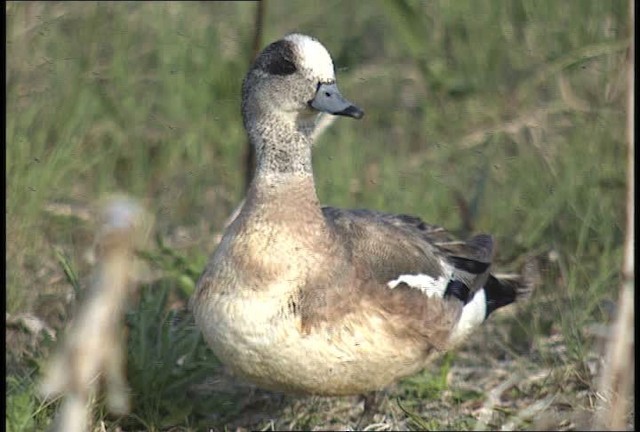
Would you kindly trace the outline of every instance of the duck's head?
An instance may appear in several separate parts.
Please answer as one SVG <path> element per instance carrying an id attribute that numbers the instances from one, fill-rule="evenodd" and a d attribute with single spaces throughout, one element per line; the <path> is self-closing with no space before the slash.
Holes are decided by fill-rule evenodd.
<path id="1" fill-rule="evenodd" d="M 320 42 L 308 35 L 290 34 L 266 47 L 256 58 L 243 83 L 242 112 L 246 124 L 265 117 L 275 117 L 284 122 L 293 122 L 299 126 L 315 119 L 320 112 L 360 119 L 364 115 L 363 111 L 342 96 L 336 84 L 334 68 L 330 54 Z"/>

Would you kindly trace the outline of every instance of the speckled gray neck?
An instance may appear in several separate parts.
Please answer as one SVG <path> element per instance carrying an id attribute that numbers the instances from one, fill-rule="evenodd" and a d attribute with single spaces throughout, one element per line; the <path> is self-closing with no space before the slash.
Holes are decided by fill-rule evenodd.
<path id="1" fill-rule="evenodd" d="M 293 174 L 312 176 L 312 167 L 311 142 L 307 134 L 296 125 L 286 121 L 275 114 L 270 116 L 266 115 L 247 128 L 249 138 L 256 151 L 256 177 Z"/>

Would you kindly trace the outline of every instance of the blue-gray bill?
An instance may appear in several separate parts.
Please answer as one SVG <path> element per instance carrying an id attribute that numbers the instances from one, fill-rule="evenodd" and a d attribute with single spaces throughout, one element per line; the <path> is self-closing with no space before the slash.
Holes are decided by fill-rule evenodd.
<path id="1" fill-rule="evenodd" d="M 319 84 L 314 98 L 309 101 L 309 105 L 316 110 L 336 115 L 346 116 L 358 119 L 360 119 L 364 116 L 364 112 L 359 108 L 344 98 L 341 94 L 335 82 L 333 83 L 323 83 Z"/>

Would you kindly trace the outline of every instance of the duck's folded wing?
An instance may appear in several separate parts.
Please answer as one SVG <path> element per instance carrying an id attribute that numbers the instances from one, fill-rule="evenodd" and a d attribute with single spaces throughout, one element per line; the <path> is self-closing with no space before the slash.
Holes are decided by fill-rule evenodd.
<path id="1" fill-rule="evenodd" d="M 434 295 L 441 297 L 452 295 L 466 302 L 487 280 L 493 252 L 493 242 L 491 236 L 482 234 L 474 237 L 468 241 L 457 241 L 443 228 L 425 223 L 419 218 L 406 215 L 396 215 L 366 210 L 347 210 L 324 206 L 323 213 L 328 223 L 351 254 L 351 258 L 373 278 L 392 289 L 402 284 L 421 290 L 430 297 Z"/>

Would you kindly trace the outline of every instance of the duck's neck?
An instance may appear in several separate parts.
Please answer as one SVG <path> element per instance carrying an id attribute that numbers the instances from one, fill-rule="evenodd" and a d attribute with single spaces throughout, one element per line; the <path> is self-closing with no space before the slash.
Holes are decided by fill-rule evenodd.
<path id="1" fill-rule="evenodd" d="M 312 145 L 307 133 L 298 126 L 294 121 L 288 122 L 281 119 L 265 118 L 255 122 L 251 127 L 247 128 L 250 141 L 256 151 L 256 166 L 253 180 L 247 193 L 259 195 L 254 199 L 274 201 L 295 201 L 299 204 L 319 207 L 315 189 L 312 167 Z"/>

